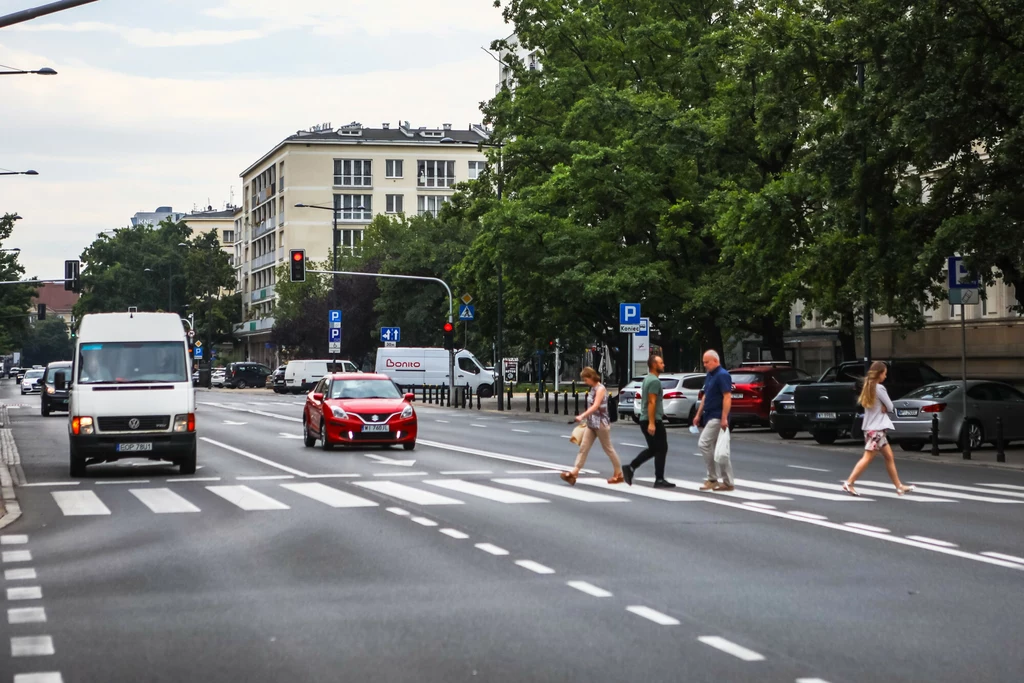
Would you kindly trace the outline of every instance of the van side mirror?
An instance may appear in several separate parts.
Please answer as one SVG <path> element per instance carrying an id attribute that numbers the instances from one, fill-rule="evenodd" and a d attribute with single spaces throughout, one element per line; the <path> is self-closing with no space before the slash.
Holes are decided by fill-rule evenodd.
<path id="1" fill-rule="evenodd" d="M 57 390 L 62 391 L 66 389 L 66 379 L 63 373 L 57 373 L 54 378 L 54 388 Z"/>
<path id="2" fill-rule="evenodd" d="M 404 400 L 410 402 L 416 401 L 415 400 L 415 395 L 412 393 L 405 393 L 404 396 Z"/>

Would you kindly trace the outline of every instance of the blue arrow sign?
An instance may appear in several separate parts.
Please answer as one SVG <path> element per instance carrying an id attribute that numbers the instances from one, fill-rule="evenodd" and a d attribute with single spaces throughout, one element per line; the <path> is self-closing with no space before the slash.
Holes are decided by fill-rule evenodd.
<path id="1" fill-rule="evenodd" d="M 329 333 L 328 338 L 329 342 L 340 342 L 341 338 L 341 328 L 333 327 L 328 330 Z"/>
<path id="2" fill-rule="evenodd" d="M 340 327 L 342 323 L 342 310 L 329 310 L 329 325 L 334 326 Z"/>
<path id="3" fill-rule="evenodd" d="M 380 342 L 400 342 L 400 327 L 382 327 L 380 331 Z"/>
<path id="4" fill-rule="evenodd" d="M 464 304 L 459 306 L 459 321 L 473 321 L 475 318 L 475 306 L 468 304 Z"/>

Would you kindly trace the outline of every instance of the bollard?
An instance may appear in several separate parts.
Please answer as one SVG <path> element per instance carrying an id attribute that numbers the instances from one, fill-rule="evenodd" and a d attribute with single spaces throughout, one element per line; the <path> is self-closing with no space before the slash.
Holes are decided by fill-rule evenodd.
<path id="1" fill-rule="evenodd" d="M 1001 417 L 996 417 L 996 458 L 997 462 L 1002 463 L 1006 462 L 1004 446 L 1003 428 L 1002 419 Z"/>
<path id="2" fill-rule="evenodd" d="M 467 406 L 467 393 L 468 395 L 468 407 L 472 409 L 473 394 L 472 389 L 467 382 L 463 395 L 463 408 L 465 409 Z"/>
<path id="3" fill-rule="evenodd" d="M 563 395 L 563 407 L 564 405 L 563 415 L 568 416 L 569 412 L 568 411 L 568 392 L 564 390 Z"/>
<path id="4" fill-rule="evenodd" d="M 481 397 L 479 391 L 477 394 L 477 409 L 478 411 L 482 409 L 481 404 Z M 499 400 L 500 402 L 500 398 L 499 396 Z"/>
<path id="5" fill-rule="evenodd" d="M 535 395 L 535 413 L 539 413 L 540 411 L 540 391 L 538 390 Z"/>
<path id="6" fill-rule="evenodd" d="M 549 414 L 549 392 L 545 390 L 544 393 L 544 410 L 545 414 Z"/>
<path id="7" fill-rule="evenodd" d="M 965 416 L 963 423 L 961 434 L 962 434 L 963 446 L 962 456 L 964 460 L 972 460 L 970 432 L 970 423 Z"/>
<path id="8" fill-rule="evenodd" d="M 527 389 L 526 396 L 526 412 L 529 413 L 531 409 L 531 392 Z"/>
<path id="9" fill-rule="evenodd" d="M 554 398 L 554 414 L 558 415 L 559 411 L 559 394 L 555 391 Z"/>
<path id="10" fill-rule="evenodd" d="M 448 385 L 444 385 L 444 392 L 446 404 L 446 407 L 451 408 L 452 406 L 452 402 L 451 389 Z"/>
<path id="11" fill-rule="evenodd" d="M 575 415 L 578 416 L 580 415 L 579 404 L 579 394 L 574 390 Z"/>
<path id="12" fill-rule="evenodd" d="M 513 390 L 510 385 L 508 392 L 507 403 L 507 410 L 510 411 L 512 410 L 512 406 Z"/>
<path id="13" fill-rule="evenodd" d="M 933 414 L 931 425 L 931 433 L 930 437 L 931 443 L 931 456 L 939 456 L 939 443 L 938 439 L 939 423 L 937 414 Z"/>
<path id="14" fill-rule="evenodd" d="M 574 396 L 577 392 L 577 384 L 575 378 L 572 382 L 572 386 L 571 389 Z"/>

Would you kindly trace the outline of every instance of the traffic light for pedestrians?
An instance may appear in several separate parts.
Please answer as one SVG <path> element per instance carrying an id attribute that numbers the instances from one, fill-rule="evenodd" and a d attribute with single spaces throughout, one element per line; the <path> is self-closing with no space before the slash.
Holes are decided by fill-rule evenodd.
<path id="1" fill-rule="evenodd" d="M 65 266 L 64 285 L 66 291 L 81 292 L 80 275 L 80 262 L 77 260 L 65 260 Z"/>
<path id="2" fill-rule="evenodd" d="M 46 316 L 47 308 L 45 303 L 39 303 L 37 306 L 37 320 L 41 321 L 45 320 Z"/>
<path id="3" fill-rule="evenodd" d="M 306 278 L 305 265 L 305 250 L 291 250 L 290 267 L 290 278 L 292 282 L 304 282 Z"/>
<path id="4" fill-rule="evenodd" d="M 454 325 L 450 322 L 446 322 L 443 327 L 444 337 L 444 348 L 448 350 L 454 350 Z"/>

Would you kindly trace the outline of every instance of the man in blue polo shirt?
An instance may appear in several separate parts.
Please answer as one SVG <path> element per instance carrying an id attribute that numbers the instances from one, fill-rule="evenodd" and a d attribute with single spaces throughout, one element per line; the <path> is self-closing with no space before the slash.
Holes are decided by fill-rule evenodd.
<path id="1" fill-rule="evenodd" d="M 709 349 L 703 356 L 703 363 L 707 373 L 703 391 L 704 396 L 698 409 L 693 424 L 703 428 L 699 441 L 699 448 L 704 459 L 708 476 L 699 490 L 706 491 L 734 491 L 734 485 L 731 458 L 727 457 L 716 463 L 714 451 L 720 431 L 729 427 L 728 419 L 731 410 L 732 392 L 732 380 L 730 374 L 721 366 L 718 352 Z"/>

